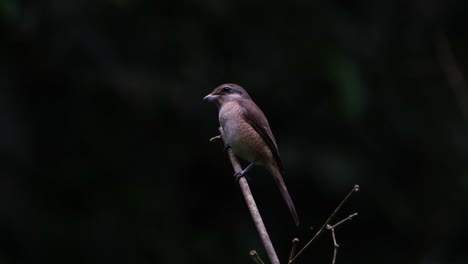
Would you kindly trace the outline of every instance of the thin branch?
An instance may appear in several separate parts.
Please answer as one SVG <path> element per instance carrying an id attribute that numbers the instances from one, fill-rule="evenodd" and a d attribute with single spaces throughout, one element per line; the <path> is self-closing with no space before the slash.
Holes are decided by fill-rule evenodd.
<path id="1" fill-rule="evenodd" d="M 335 232 L 334 228 L 331 228 L 332 237 L 334 245 L 334 251 L 333 253 L 332 264 L 335 264 L 338 251 L 339 246 L 336 241 Z"/>
<path id="2" fill-rule="evenodd" d="M 278 264 L 280 263 L 270 238 L 268 234 L 251 191 L 247 181 L 245 177 L 239 177 L 238 182 L 246 202 L 255 225 L 260 236 L 261 240 L 269 258 L 271 264 Z M 242 169 L 239 163 L 232 150 L 229 147 L 226 151 L 229 158 L 235 173 L 240 172 Z M 222 128 L 220 126 L 219 130 L 222 139 L 225 144 L 224 135 Z"/>
<path id="3" fill-rule="evenodd" d="M 321 233 L 327 226 L 332 219 L 340 209 L 344 203 L 348 200 L 353 193 L 359 191 L 359 185 L 354 185 L 353 189 L 352 189 L 337 207 L 334 211 L 329 217 L 318 231 L 304 247 L 288 262 L 290 264 L 294 262 L 310 245 Z"/>
<path id="4" fill-rule="evenodd" d="M 332 261 L 332 264 L 335 264 L 338 251 L 339 245 L 337 242 L 335 232 L 335 228 L 344 223 L 347 221 L 352 220 L 356 215 L 357 217 L 358 213 L 355 213 L 348 216 L 348 217 L 340 221 L 334 225 L 331 225 L 327 224 L 326 228 L 331 231 L 332 239 L 333 239 L 334 249 Z"/>
<path id="5" fill-rule="evenodd" d="M 436 54 L 440 65 L 446 77 L 447 81 L 449 85 L 453 91 L 460 110 L 465 120 L 468 121 L 468 87 L 465 79 L 462 72 L 457 64 L 455 57 L 447 37 L 443 31 L 439 29 L 434 36 L 434 45 L 436 50 Z"/>
<path id="6" fill-rule="evenodd" d="M 255 264 L 264 264 L 264 263 L 258 254 L 255 250 L 251 250 L 249 253 L 250 256 Z"/>
<path id="7" fill-rule="evenodd" d="M 300 242 L 298 238 L 294 238 L 292 241 L 292 245 L 290 254 L 288 262 L 289 260 L 290 262 L 293 257 L 294 257 L 298 243 Z"/>
<path id="8" fill-rule="evenodd" d="M 357 217 L 358 213 L 355 213 L 348 216 L 348 217 L 340 221 L 339 222 L 332 226 L 330 226 L 330 229 L 334 229 L 338 226 L 342 224 L 347 221 L 352 220 L 356 215 Z"/>

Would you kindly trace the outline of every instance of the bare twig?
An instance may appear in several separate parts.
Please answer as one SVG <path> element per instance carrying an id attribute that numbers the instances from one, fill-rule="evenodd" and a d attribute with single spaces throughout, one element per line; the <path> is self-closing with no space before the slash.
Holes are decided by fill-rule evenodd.
<path id="1" fill-rule="evenodd" d="M 317 232 L 305 246 L 291 259 L 289 260 L 289 264 L 294 262 L 310 245 L 321 233 L 327 226 L 331 220 L 336 214 L 340 209 L 344 203 L 348 200 L 353 193 L 359 191 L 359 185 L 354 185 L 353 189 L 352 189 L 337 207 L 334 211 L 325 222 L 322 226 Z"/>
<path id="2" fill-rule="evenodd" d="M 297 246 L 299 242 L 299 239 L 298 238 L 294 238 L 292 241 L 292 245 L 290 254 L 289 259 L 289 261 L 294 257 Z"/>
<path id="3" fill-rule="evenodd" d="M 331 230 L 333 242 L 334 244 L 334 249 L 332 261 L 332 264 L 335 264 L 338 251 L 338 248 L 339 246 L 336 241 L 335 232 L 333 228 Z"/>
<path id="4" fill-rule="evenodd" d="M 264 263 L 258 254 L 255 250 L 251 250 L 249 253 L 249 255 L 250 255 L 252 259 L 255 264 L 264 264 Z"/>
<path id="5" fill-rule="evenodd" d="M 434 44 L 439 63 L 446 77 L 448 83 L 454 92 L 455 98 L 461 111 L 465 121 L 468 121 L 468 87 L 465 79 L 458 65 L 453 52 L 451 48 L 447 37 L 442 30 L 438 30 L 434 37 Z"/>
<path id="6" fill-rule="evenodd" d="M 340 225 L 347 221 L 352 220 L 352 218 L 353 218 L 359 214 L 357 213 L 353 213 L 355 214 L 350 215 L 346 218 L 340 221 L 334 225 L 331 225 L 327 224 L 326 228 L 331 231 L 334 247 L 333 257 L 332 260 L 332 264 L 335 264 L 338 251 L 339 245 L 337 242 L 335 232 L 335 228 Z"/>
<path id="7" fill-rule="evenodd" d="M 271 264 L 278 264 L 280 263 L 270 238 L 268 234 L 254 199 L 250 189 L 247 180 L 243 177 L 239 177 L 238 182 L 250 212 L 255 225 L 260 236 L 261 240 L 269 258 Z M 235 173 L 240 172 L 242 169 L 237 159 L 234 154 L 229 147 L 226 152 L 229 158 Z M 222 139 L 225 144 L 224 135 L 222 128 L 220 126 L 219 130 Z"/>
<path id="8" fill-rule="evenodd" d="M 352 220 L 356 215 L 357 217 L 358 213 L 355 213 L 348 216 L 348 217 L 336 223 L 336 224 L 332 226 L 328 225 L 327 228 L 328 229 L 334 229 L 338 226 L 342 224 L 347 221 Z"/>

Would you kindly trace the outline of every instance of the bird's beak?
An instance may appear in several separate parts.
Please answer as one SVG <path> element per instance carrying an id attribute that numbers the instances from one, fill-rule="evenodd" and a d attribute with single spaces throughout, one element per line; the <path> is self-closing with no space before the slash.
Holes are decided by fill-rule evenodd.
<path id="1" fill-rule="evenodd" d="M 210 102 L 214 101 L 217 97 L 216 95 L 209 94 L 203 98 L 203 101 L 207 101 Z"/>

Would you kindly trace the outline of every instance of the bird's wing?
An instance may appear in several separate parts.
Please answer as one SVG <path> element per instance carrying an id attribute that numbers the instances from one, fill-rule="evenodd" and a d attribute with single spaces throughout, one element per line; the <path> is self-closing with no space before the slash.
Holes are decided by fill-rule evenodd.
<path id="1" fill-rule="evenodd" d="M 272 153 L 275 160 L 280 170 L 283 171 L 284 169 L 283 165 L 279 156 L 278 148 L 277 147 L 276 142 L 270 128 L 267 120 L 265 116 L 259 107 L 251 100 L 242 100 L 238 103 L 247 110 L 243 112 L 243 117 L 245 118 L 246 122 L 250 124 L 254 130 L 258 133 L 267 145 Z M 254 111 L 251 110 L 254 109 Z"/>

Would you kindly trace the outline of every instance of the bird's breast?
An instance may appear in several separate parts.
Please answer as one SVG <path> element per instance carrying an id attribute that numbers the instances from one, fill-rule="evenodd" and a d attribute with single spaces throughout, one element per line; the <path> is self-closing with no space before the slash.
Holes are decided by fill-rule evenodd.
<path id="1" fill-rule="evenodd" d="M 265 150 L 265 144 L 259 135 L 245 119 L 243 110 L 245 111 L 237 102 L 228 102 L 220 108 L 219 115 L 219 121 L 224 133 L 225 139 L 235 154 L 239 157 L 247 161 L 252 162 L 257 160 Z"/>

